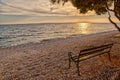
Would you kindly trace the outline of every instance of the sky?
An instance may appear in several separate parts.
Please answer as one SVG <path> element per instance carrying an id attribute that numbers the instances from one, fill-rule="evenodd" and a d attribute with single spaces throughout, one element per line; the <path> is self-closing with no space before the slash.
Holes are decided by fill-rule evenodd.
<path id="1" fill-rule="evenodd" d="M 16 24 L 33 23 L 59 23 L 63 22 L 61 23 L 68 22 L 96 22 L 98 23 L 109 22 L 107 18 L 107 13 L 106 15 L 102 15 L 100 16 L 96 15 L 93 11 L 89 12 L 88 13 L 83 15 L 84 14 L 79 14 L 79 12 L 75 7 L 74 8 L 70 2 L 67 3 L 63 6 L 59 4 L 55 5 L 51 4 L 49 0 L 0 0 L 0 24 Z"/>

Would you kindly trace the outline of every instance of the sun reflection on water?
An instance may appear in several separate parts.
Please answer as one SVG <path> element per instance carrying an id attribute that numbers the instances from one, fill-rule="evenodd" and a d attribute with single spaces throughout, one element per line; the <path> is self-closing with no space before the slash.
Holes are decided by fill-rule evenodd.
<path id="1" fill-rule="evenodd" d="M 78 23 L 78 29 L 80 33 L 84 34 L 88 34 L 89 33 L 89 29 L 90 23 Z"/>

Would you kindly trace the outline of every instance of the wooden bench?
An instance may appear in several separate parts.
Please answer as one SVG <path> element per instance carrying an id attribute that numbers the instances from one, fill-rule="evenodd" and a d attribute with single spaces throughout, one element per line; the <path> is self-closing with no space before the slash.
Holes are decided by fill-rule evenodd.
<path id="1" fill-rule="evenodd" d="M 108 44 L 100 46 L 87 49 L 81 50 L 80 49 L 80 53 L 77 55 L 73 55 L 73 53 L 72 52 L 68 52 L 69 64 L 69 68 L 70 70 L 71 62 L 71 61 L 75 62 L 77 68 L 78 76 L 80 76 L 79 67 L 79 62 L 83 61 L 90 58 L 101 55 L 102 54 L 107 53 L 110 61 L 111 61 L 110 55 L 110 51 L 113 45 L 113 43 L 109 44 Z"/>

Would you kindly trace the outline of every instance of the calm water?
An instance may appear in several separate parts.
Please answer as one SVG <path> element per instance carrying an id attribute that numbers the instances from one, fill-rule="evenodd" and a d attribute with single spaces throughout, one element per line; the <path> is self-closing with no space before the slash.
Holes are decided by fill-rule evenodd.
<path id="1" fill-rule="evenodd" d="M 25 24 L 19 25 L 21 24 L 9 25 L 0 25 L 0 47 L 7 47 L 23 44 L 33 42 L 33 43 L 36 42 L 41 42 L 43 40 L 47 39 L 60 38 L 64 38 L 68 37 L 72 35 L 78 35 L 76 34 L 84 35 L 88 34 L 104 32 L 109 31 L 116 30 L 112 24 L 99 24 L 83 23 L 76 23 L 66 24 L 68 23 L 64 24 L 59 24 L 55 23 L 57 24 Z"/>

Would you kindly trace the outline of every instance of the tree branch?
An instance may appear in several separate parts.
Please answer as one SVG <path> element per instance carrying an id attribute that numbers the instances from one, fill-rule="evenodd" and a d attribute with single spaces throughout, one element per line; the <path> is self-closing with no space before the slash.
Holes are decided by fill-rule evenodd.
<path id="1" fill-rule="evenodd" d="M 118 4 L 118 0 L 115 0 L 114 3 L 114 14 L 118 19 L 120 22 L 120 16 L 118 16 L 117 9 L 117 4 L 118 6 L 117 2 Z"/>
<path id="2" fill-rule="evenodd" d="M 116 10 L 117 12 L 116 6 L 117 8 L 117 3 L 116 5 L 117 1 L 114 1 L 114 9 L 110 9 L 108 6 L 107 1 L 106 3 L 106 7 L 108 11 L 110 11 L 114 12 L 114 14 L 117 18 L 120 22 L 120 16 L 118 16 Z"/>
<path id="3" fill-rule="evenodd" d="M 107 3 L 106 1 L 106 6 L 107 10 L 114 12 L 114 10 L 109 8 Z"/>
<path id="4" fill-rule="evenodd" d="M 108 16 L 109 21 L 118 29 L 119 33 L 120 31 L 120 29 L 118 25 L 113 21 L 112 21 L 110 12 L 108 11 L 109 18 Z"/>

